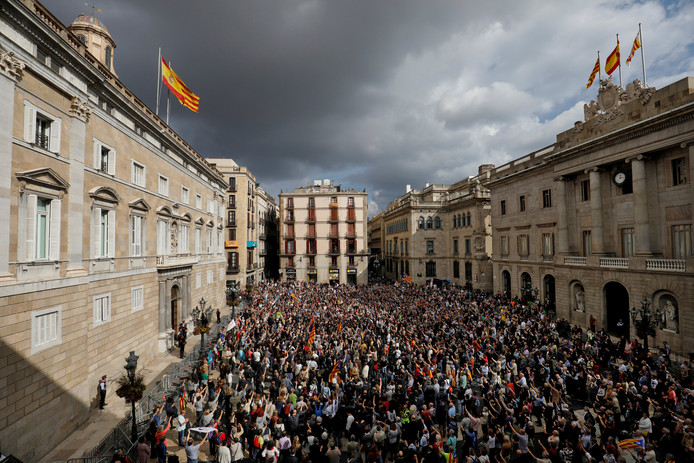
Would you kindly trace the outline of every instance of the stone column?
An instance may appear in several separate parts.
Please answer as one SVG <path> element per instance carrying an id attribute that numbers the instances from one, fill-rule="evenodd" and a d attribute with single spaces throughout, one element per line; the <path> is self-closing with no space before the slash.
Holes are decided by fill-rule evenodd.
<path id="1" fill-rule="evenodd" d="M 648 211 L 648 194 L 646 182 L 645 161 L 644 156 L 640 155 L 630 160 L 632 171 L 633 202 L 635 242 L 634 245 L 634 254 L 645 256 L 651 255 L 650 237 Z"/>
<path id="2" fill-rule="evenodd" d="M 593 168 L 586 171 L 589 175 L 590 182 L 591 206 L 591 253 L 598 255 L 604 254 L 604 236 L 603 213 L 603 209 L 601 185 L 601 170 L 597 168 Z"/>
<path id="3" fill-rule="evenodd" d="M 556 247 L 558 255 L 566 255 L 569 253 L 568 234 L 568 211 L 566 193 L 566 179 L 563 177 L 559 177 L 555 179 L 557 186 L 557 204 L 559 208 L 558 226 L 557 247 Z"/>
<path id="4" fill-rule="evenodd" d="M 15 57 L 13 52 L 0 51 L 0 101 L 6 102 L 0 106 L 0 150 L 3 166 L 0 170 L 0 215 L 3 219 L 0 222 L 0 281 L 12 280 L 16 278 L 9 272 L 10 250 L 10 230 L 11 222 L 10 217 L 12 170 L 13 147 L 12 142 L 13 137 L 12 133 L 15 107 L 14 103 L 15 93 L 15 83 L 22 79 L 25 63 Z"/>
<path id="5" fill-rule="evenodd" d="M 166 280 L 159 280 L 158 321 L 158 348 L 159 352 L 166 352 L 168 349 L 168 340 L 167 327 L 166 327 L 168 311 L 167 310 L 167 287 Z"/>
<path id="6" fill-rule="evenodd" d="M 87 273 L 82 263 L 83 254 L 83 226 L 84 206 L 83 202 L 84 194 L 84 167 L 86 140 L 85 139 L 86 127 L 91 111 L 87 103 L 79 98 L 73 97 L 70 111 L 70 146 L 69 150 L 70 156 L 70 183 L 68 213 L 68 250 L 69 262 L 66 277 L 79 276 Z"/>

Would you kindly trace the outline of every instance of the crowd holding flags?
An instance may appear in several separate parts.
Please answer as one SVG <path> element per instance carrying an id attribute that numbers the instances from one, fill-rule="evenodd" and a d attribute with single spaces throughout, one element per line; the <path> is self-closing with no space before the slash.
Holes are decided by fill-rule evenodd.
<path id="1" fill-rule="evenodd" d="M 312 317 L 309 327 L 308 349 L 310 350 L 314 342 L 316 333 L 314 319 L 314 317 Z"/>
<path id="2" fill-rule="evenodd" d="M 610 76 L 615 70 L 619 69 L 619 85 L 622 86 L 621 69 L 621 58 L 620 51 L 619 34 L 617 34 L 617 43 L 614 49 L 608 56 L 605 62 L 605 72 Z M 641 23 L 639 23 L 639 30 L 634 41 L 629 55 L 626 61 L 627 66 L 629 66 L 637 50 L 641 50 L 643 73 L 643 84 L 646 85 L 646 78 L 644 54 L 642 40 L 642 36 Z M 600 57 L 598 51 L 598 57 L 589 78 L 585 88 L 589 88 L 594 82 L 596 75 L 599 75 L 600 71 Z"/>

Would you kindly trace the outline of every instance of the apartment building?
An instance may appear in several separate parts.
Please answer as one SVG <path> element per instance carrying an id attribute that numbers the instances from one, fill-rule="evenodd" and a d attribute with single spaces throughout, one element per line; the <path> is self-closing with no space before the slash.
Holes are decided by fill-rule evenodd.
<path id="1" fill-rule="evenodd" d="M 280 210 L 279 230 L 280 236 L 280 269 L 282 280 L 310 281 L 319 283 L 363 285 L 368 283 L 367 212 L 367 193 L 349 189 L 342 189 L 341 185 L 335 185 L 329 180 L 316 180 L 312 186 L 298 188 L 290 193 L 279 194 Z"/>

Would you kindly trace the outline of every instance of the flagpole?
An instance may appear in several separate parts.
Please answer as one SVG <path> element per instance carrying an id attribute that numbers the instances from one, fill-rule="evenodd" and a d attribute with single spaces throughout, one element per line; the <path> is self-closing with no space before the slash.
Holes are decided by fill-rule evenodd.
<path id="1" fill-rule="evenodd" d="M 643 79 L 643 83 L 644 87 L 647 87 L 646 76 L 645 66 L 644 47 L 644 43 L 642 35 L 641 23 L 639 23 L 639 37 L 641 44 L 641 48 L 640 46 L 641 51 L 642 61 Z"/>
<path id="2" fill-rule="evenodd" d="M 161 54 L 161 47 L 159 47 L 159 54 L 157 74 L 157 88 L 156 105 L 156 109 L 155 114 L 158 116 L 160 101 L 161 79 L 162 81 L 161 74 L 162 71 L 161 66 L 162 61 Z"/>
<path id="3" fill-rule="evenodd" d="M 169 125 L 170 104 L 170 90 L 167 86 L 167 109 L 166 124 Z M 169 69 L 173 70 L 171 61 L 168 63 Z"/>
<path id="4" fill-rule="evenodd" d="M 599 49 L 597 52 L 598 62 L 599 80 L 599 84 L 601 80 L 602 80 L 601 75 L 600 54 Z"/>
<path id="5" fill-rule="evenodd" d="M 618 50 L 618 55 L 617 55 L 619 71 L 619 74 L 620 88 L 622 88 L 622 82 L 621 63 L 621 52 L 622 51 Z M 616 34 L 617 40 L 617 47 L 619 47 L 619 34 Z"/>

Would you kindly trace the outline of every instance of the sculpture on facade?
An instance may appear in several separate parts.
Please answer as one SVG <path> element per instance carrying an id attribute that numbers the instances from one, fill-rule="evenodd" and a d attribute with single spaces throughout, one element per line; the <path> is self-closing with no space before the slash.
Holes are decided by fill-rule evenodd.
<path id="1" fill-rule="evenodd" d="M 661 311 L 663 312 L 662 321 L 662 329 L 678 332 L 679 331 L 678 314 L 677 308 L 675 304 L 670 298 L 663 298 L 664 303 L 661 303 Z"/>
<path id="2" fill-rule="evenodd" d="M 583 287 L 580 285 L 576 285 L 574 291 L 575 289 L 574 299 L 575 297 L 575 306 L 574 310 L 578 312 L 585 312 L 585 295 Z"/>

